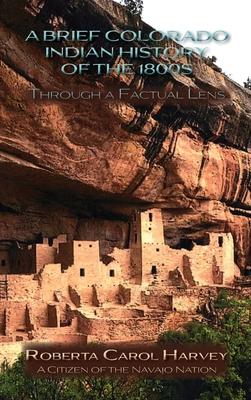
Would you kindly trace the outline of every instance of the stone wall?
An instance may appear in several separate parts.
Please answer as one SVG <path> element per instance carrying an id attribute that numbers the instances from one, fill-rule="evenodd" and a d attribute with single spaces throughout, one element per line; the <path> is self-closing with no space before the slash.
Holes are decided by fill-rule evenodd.
<path id="1" fill-rule="evenodd" d="M 56 250 L 54 247 L 46 245 L 47 244 L 36 244 L 35 247 L 36 255 L 35 264 L 33 269 L 35 272 L 39 272 L 42 268 L 44 265 L 53 263 L 55 262 Z"/>
<path id="2" fill-rule="evenodd" d="M 6 307 L 8 303 L 5 301 L 0 301 L 0 335 L 5 335 L 6 331 Z"/>
<path id="3" fill-rule="evenodd" d="M 49 325 L 48 316 L 48 306 L 47 302 L 41 301 L 42 300 L 34 302 L 29 303 L 29 306 L 34 318 L 34 321 L 38 329 L 41 329 L 42 327 L 46 327 Z"/>
<path id="4" fill-rule="evenodd" d="M 172 295 L 164 294 L 160 291 L 154 290 L 156 291 L 146 290 L 142 291 L 141 298 L 142 304 L 147 306 L 152 309 L 159 309 L 168 311 L 172 311 L 173 309 L 173 297 Z"/>
<path id="5" fill-rule="evenodd" d="M 65 243 L 59 243 L 59 246 L 58 244 L 59 251 L 57 255 L 56 254 L 56 258 L 55 262 L 56 262 L 62 265 L 62 268 L 66 268 L 73 264 L 74 257 L 73 256 L 73 247 L 72 242 L 69 242 Z"/>
<path id="6" fill-rule="evenodd" d="M 163 224 L 162 213 L 161 209 L 149 209 L 148 211 L 140 213 L 139 228 L 140 230 L 141 228 L 141 234 L 142 244 L 160 244 L 158 245 L 164 244 L 164 235 Z"/>
<path id="7" fill-rule="evenodd" d="M 125 320 L 123 319 L 104 319 L 106 318 L 98 319 L 99 318 L 86 320 L 88 319 L 79 316 L 79 323 L 78 327 L 79 331 L 90 336 L 91 340 L 98 341 L 111 341 L 115 340 L 124 341 L 131 341 L 138 340 L 142 341 L 149 340 L 156 340 L 161 333 L 169 329 L 173 329 L 175 324 L 175 330 L 189 320 L 189 316 L 185 314 L 180 314 L 173 317 L 173 313 L 172 315 L 159 318 L 130 318 Z"/>
<path id="8" fill-rule="evenodd" d="M 116 268 L 116 264 L 114 264 L 115 266 L 115 270 L 118 272 L 115 275 L 116 278 L 118 276 L 121 280 L 126 281 L 132 280 L 131 279 L 132 275 L 132 271 L 130 263 L 131 259 L 131 250 L 129 249 L 122 249 L 114 248 L 113 252 L 109 254 L 111 255 L 110 256 L 114 258 L 118 266 Z M 107 269 L 110 269 L 111 264 L 109 264 Z"/>
<path id="9" fill-rule="evenodd" d="M 69 286 L 69 295 L 71 300 L 76 307 L 80 307 L 82 303 L 82 300 L 80 295 L 76 289 L 71 286 Z"/>
<path id="10" fill-rule="evenodd" d="M 132 215 L 130 227 L 131 225 L 130 234 L 130 257 L 131 273 L 131 277 L 137 284 L 141 284 L 142 278 L 142 237 L 142 233 L 140 227 L 140 214 L 136 212 Z"/>
<path id="11" fill-rule="evenodd" d="M 15 335 L 13 336 L 18 336 L 18 331 L 20 332 L 20 336 L 26 332 L 26 303 L 24 302 L 16 302 L 11 301 L 13 302 L 8 302 L 8 304 L 6 307 L 6 335 L 8 336 Z"/>
<path id="12" fill-rule="evenodd" d="M 39 285 L 38 280 L 34 279 L 34 275 L 24 275 L 12 274 L 7 276 L 8 292 L 8 299 L 18 301 L 24 301 L 40 300 L 41 302 L 41 297 L 42 293 Z"/>
<path id="13" fill-rule="evenodd" d="M 119 286 L 118 296 L 118 300 L 121 305 L 124 305 L 130 303 L 132 298 L 131 293 L 131 287 L 127 287 L 121 284 Z"/>
<path id="14" fill-rule="evenodd" d="M 51 304 L 49 303 L 47 307 L 48 315 L 48 327 L 60 327 L 60 309 L 59 304 Z"/>

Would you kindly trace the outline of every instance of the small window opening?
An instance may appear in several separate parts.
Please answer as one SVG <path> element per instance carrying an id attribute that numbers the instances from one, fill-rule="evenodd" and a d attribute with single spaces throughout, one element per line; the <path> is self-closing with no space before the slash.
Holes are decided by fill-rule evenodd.
<path id="1" fill-rule="evenodd" d="M 149 221 L 152 222 L 153 218 L 153 214 L 151 213 L 149 213 Z"/>
<path id="2" fill-rule="evenodd" d="M 222 247 L 223 245 L 223 238 L 221 235 L 219 238 L 218 236 L 218 241 L 219 247 Z"/>
<path id="3" fill-rule="evenodd" d="M 157 274 L 157 268 L 154 264 L 151 269 L 151 274 L 153 275 Z"/>
<path id="4" fill-rule="evenodd" d="M 136 232 L 134 237 L 135 243 L 137 243 L 137 234 Z"/>
<path id="5" fill-rule="evenodd" d="M 48 244 L 51 248 L 53 245 L 53 238 L 48 238 Z"/>
<path id="6" fill-rule="evenodd" d="M 156 252 L 159 252 L 160 251 L 159 248 L 156 248 Z"/>
<path id="7" fill-rule="evenodd" d="M 114 277 L 115 275 L 115 271 L 112 269 L 111 268 L 109 275 L 110 273 L 110 277 Z"/>
<path id="8" fill-rule="evenodd" d="M 6 261 L 7 260 L 3 259 L 1 261 L 1 266 L 6 266 Z"/>
<path id="9" fill-rule="evenodd" d="M 85 276 L 85 269 L 84 268 L 80 268 L 80 276 L 83 277 Z"/>

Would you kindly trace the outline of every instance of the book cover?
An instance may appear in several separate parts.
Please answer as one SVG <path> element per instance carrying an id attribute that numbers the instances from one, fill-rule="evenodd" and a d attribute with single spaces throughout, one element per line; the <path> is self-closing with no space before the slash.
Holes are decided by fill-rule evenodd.
<path id="1" fill-rule="evenodd" d="M 250 157 L 251 81 L 249 77 L 248 30 L 248 13 L 243 1 L 238 6 L 225 1 L 204 5 L 182 1 L 177 5 L 163 1 L 137 0 L 2 0 L 0 18 L 0 384 L 0 399 L 115 400 L 240 400 L 251 399 L 250 378 L 250 354 L 251 350 L 250 307 L 251 270 L 250 249 Z"/>

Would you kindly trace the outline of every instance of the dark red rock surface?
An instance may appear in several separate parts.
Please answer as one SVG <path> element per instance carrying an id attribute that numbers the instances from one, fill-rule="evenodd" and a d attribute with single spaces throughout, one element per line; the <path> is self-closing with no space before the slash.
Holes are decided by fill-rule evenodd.
<path id="1" fill-rule="evenodd" d="M 251 157 L 248 151 L 251 126 L 251 103 L 250 92 L 229 79 L 215 66 L 196 56 L 192 59 L 194 72 L 192 77 L 155 77 L 144 81 L 144 88 L 154 87 L 163 90 L 168 87 L 183 91 L 190 87 L 194 90 L 225 91 L 228 101 L 221 103 L 204 105 L 187 103 L 180 107 L 156 101 L 146 105 L 129 102 L 86 101 L 79 102 L 31 101 L 30 89 L 36 87 L 42 90 L 62 90 L 69 89 L 94 90 L 122 84 L 116 76 L 111 79 L 94 75 L 66 77 L 59 73 L 57 62 L 46 60 L 40 43 L 25 43 L 24 38 L 30 30 L 50 29 L 56 15 L 64 28 L 83 29 L 88 20 L 88 29 L 98 25 L 101 29 L 122 29 L 129 25 L 136 29 L 141 22 L 132 17 L 119 5 L 108 0 L 98 1 L 82 0 L 82 6 L 64 8 L 73 1 L 55 0 L 49 2 L 2 0 L 0 22 L 0 215 L 0 241 L 15 241 L 34 242 L 39 234 L 52 237 L 60 233 L 68 233 L 71 238 L 86 239 L 89 231 L 92 238 L 103 240 L 102 250 L 105 254 L 114 245 L 121 247 L 127 246 L 128 217 L 134 208 L 162 207 L 163 211 L 166 238 L 169 243 L 175 245 L 183 235 L 196 238 L 208 231 L 232 231 L 235 241 L 236 261 L 242 270 L 250 261 L 250 220 L 251 210 L 250 187 L 250 167 Z M 140 28 L 145 32 L 152 29 L 144 23 Z"/>

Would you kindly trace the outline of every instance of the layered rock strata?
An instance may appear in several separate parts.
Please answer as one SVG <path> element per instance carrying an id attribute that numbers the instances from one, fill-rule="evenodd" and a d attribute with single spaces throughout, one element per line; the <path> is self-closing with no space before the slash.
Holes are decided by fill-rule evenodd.
<path id="1" fill-rule="evenodd" d="M 193 70 L 192 76 L 171 76 L 143 78 L 134 73 L 130 79 L 117 76 L 107 77 L 93 74 L 70 77 L 59 73 L 60 60 L 46 60 L 41 43 L 30 43 L 23 40 L 32 28 L 38 32 L 56 25 L 64 29 L 92 29 L 98 26 L 100 30 L 115 29 L 119 31 L 128 28 L 148 32 L 153 29 L 129 14 L 122 6 L 107 0 L 97 1 L 84 0 L 80 2 L 62 0 L 44 1 L 12 1 L 2 0 L 0 22 L 0 115 L 1 121 L 0 144 L 1 185 L 0 200 L 0 239 L 5 246 L 15 241 L 30 243 L 35 242 L 39 235 L 54 237 L 63 232 L 72 238 L 86 239 L 86 228 L 93 238 L 101 240 L 103 254 L 108 254 L 113 246 L 126 247 L 128 242 L 128 220 L 134 208 L 162 207 L 167 242 L 174 247 L 179 244 L 181 237 L 200 238 L 206 230 L 232 232 L 235 242 L 236 262 L 243 271 L 250 262 L 250 218 L 251 212 L 250 189 L 250 157 L 249 148 L 251 108 L 250 92 L 232 81 L 210 62 L 195 55 L 191 59 Z M 107 91 L 111 87 L 115 90 L 120 87 L 138 90 L 178 91 L 184 94 L 188 89 L 196 93 L 200 91 L 225 92 L 225 102 L 207 102 L 187 101 L 178 103 L 157 99 L 147 103 L 128 98 L 117 101 L 61 101 L 54 99 L 50 101 L 34 101 L 31 97 L 31 90 L 36 88 L 43 91 L 58 90 Z M 136 41 L 132 46 L 140 46 Z M 105 42 L 98 45 L 108 46 Z M 113 60 L 115 64 L 122 60 Z"/>

